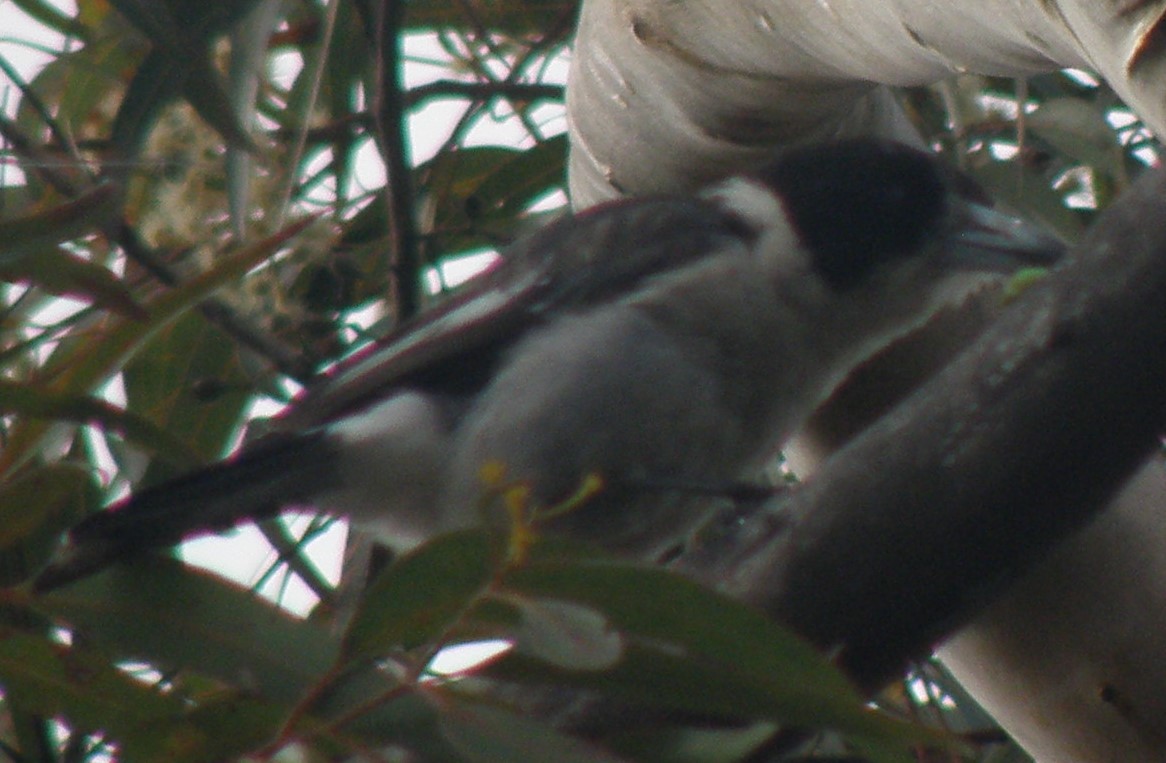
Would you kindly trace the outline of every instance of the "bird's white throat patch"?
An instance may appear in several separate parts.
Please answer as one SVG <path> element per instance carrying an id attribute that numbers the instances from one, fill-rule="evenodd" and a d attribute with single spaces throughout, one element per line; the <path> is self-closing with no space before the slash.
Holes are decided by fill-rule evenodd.
<path id="1" fill-rule="evenodd" d="M 788 214 L 779 197 L 770 187 L 754 179 L 745 177 L 733 177 L 715 186 L 705 193 L 705 197 L 722 205 L 724 209 L 737 216 L 759 235 L 753 249 L 760 257 L 778 258 L 784 262 L 762 263 L 768 266 L 776 266 L 780 270 L 782 265 L 789 265 L 800 256 L 804 257 L 804 248 L 796 231 L 792 228 Z"/>

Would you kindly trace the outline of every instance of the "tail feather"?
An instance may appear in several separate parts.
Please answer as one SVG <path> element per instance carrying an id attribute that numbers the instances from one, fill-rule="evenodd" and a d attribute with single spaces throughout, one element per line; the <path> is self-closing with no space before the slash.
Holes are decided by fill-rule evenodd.
<path id="1" fill-rule="evenodd" d="M 325 431 L 318 430 L 265 442 L 233 458 L 149 488 L 104 511 L 93 514 L 73 528 L 58 553 L 34 581 L 34 589 L 43 591 L 58 587 L 130 556 L 176 543 L 193 536 L 227 529 L 245 521 L 273 516 L 284 506 L 310 498 L 333 487 L 337 472 L 337 449 Z"/>

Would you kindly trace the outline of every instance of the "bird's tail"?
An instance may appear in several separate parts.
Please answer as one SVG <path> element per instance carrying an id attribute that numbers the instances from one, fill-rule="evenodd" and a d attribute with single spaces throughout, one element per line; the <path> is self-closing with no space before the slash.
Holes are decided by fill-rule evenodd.
<path id="1" fill-rule="evenodd" d="M 236 457 L 146 489 L 103 511 L 95 513 L 71 529 L 64 544 L 32 584 L 37 591 L 48 591 L 97 571 L 114 562 L 148 550 L 173 545 L 191 536 L 228 529 L 246 520 L 270 517 L 282 508 L 328 488 L 327 477 L 337 473 L 328 463 L 335 458 L 335 450 L 325 432 L 319 430 L 295 435 L 281 436 L 260 443 Z"/>

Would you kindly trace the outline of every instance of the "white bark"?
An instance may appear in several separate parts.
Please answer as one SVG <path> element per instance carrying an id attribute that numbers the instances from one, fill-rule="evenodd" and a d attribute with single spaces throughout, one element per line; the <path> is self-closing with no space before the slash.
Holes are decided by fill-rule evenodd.
<path id="1" fill-rule="evenodd" d="M 775 0 L 663 3 L 652 0 L 591 0 L 583 3 L 567 96 L 573 146 L 569 173 L 573 202 L 582 207 L 618 195 L 688 187 L 753 163 L 785 143 L 867 132 L 911 140 L 914 134 L 889 93 L 875 83 L 904 85 L 930 82 L 961 71 L 1020 75 L 1089 61 L 1060 16 L 1043 3 L 1012 1 L 957 3 Z"/>
<path id="2" fill-rule="evenodd" d="M 750 166 L 786 144 L 860 133 L 918 140 L 888 89 L 880 86 L 924 83 L 964 71 L 1018 76 L 1065 66 L 1088 66 L 1101 74 L 1153 130 L 1166 135 L 1166 48 L 1160 44 L 1166 0 L 985 0 L 951 3 L 912 0 L 738 0 L 734 3 L 643 0 L 585 0 L 573 59 L 568 100 L 572 139 L 570 186 L 576 207 L 619 195 L 687 189 L 710 178 Z M 1105 516 L 1070 541 L 941 650 L 945 661 L 1008 730 L 1040 761 L 1166 760 L 1166 710 L 1162 699 L 1166 595 L 1166 476 L 1151 463 Z M 835 418 L 850 418 L 805 447 L 812 461 L 837 446 L 873 413 L 860 405 Z M 948 334 L 921 343 L 914 351 L 926 368 L 930 341 L 949 344 Z M 878 364 L 867 374 L 878 387 Z M 901 374 L 901 362 L 883 364 Z M 899 381 L 905 389 L 919 380 Z"/>
<path id="3" fill-rule="evenodd" d="M 1166 577 L 1166 465 L 1158 456 L 1147 463 L 1101 517 L 1070 540 L 940 650 L 941 659 L 994 717 L 1005 719 L 1016 740 L 1039 761 L 1150 761 L 1166 759 Z"/>

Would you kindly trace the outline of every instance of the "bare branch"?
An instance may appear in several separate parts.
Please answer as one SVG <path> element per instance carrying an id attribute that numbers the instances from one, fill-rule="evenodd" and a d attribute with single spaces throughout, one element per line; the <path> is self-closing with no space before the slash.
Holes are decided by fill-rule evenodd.
<path id="1" fill-rule="evenodd" d="M 440 80 L 410 89 L 405 96 L 408 105 L 414 106 L 431 98 L 446 97 L 458 97 L 478 101 L 484 101 L 497 97 L 502 97 L 512 101 L 532 101 L 543 100 L 562 101 L 565 90 L 563 86 L 540 83 L 528 83 L 505 80 L 499 81 L 465 82 L 453 80 Z"/>
<path id="2" fill-rule="evenodd" d="M 367 0 L 357 4 L 364 16 L 376 69 L 371 97 L 371 109 L 377 142 L 385 163 L 387 176 L 386 199 L 391 268 L 394 275 L 394 309 L 398 320 L 404 320 L 416 314 L 420 305 L 420 257 L 414 212 L 410 153 L 408 147 L 404 92 L 400 80 L 403 69 L 401 64 L 402 26 L 405 11 L 403 0 Z"/>

